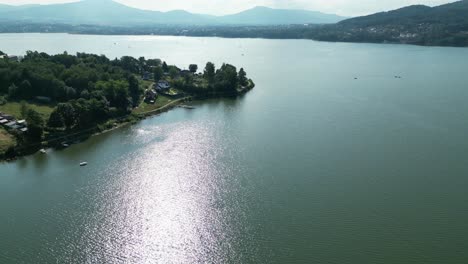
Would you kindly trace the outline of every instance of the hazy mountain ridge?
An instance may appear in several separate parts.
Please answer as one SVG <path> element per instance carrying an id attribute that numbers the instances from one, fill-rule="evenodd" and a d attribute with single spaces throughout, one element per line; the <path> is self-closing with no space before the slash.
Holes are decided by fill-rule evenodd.
<path id="1" fill-rule="evenodd" d="M 314 12 L 298 10 L 278 10 L 262 7 L 258 7 L 236 14 L 221 17 L 191 14 L 184 11 L 158 12 L 140 10 L 133 23 L 121 23 L 109 24 L 112 19 L 108 19 L 108 24 L 101 24 L 92 22 L 77 24 L 66 22 L 59 23 L 30 21 L 1 21 L 0 26 L 0 32 L 8 33 L 25 32 L 63 32 L 81 34 L 145 35 L 162 35 L 210 37 L 247 38 L 293 39 L 310 39 L 322 41 L 345 42 L 398 43 L 432 46 L 455 46 L 468 47 L 468 0 L 464 0 L 452 3 L 434 7 L 419 5 L 404 7 L 396 10 L 343 20 L 339 23 L 329 24 L 298 23 L 298 21 L 288 20 L 292 24 L 285 24 L 281 18 L 275 19 L 264 15 L 255 17 L 255 13 L 264 13 L 269 14 L 286 12 L 315 14 Z M 178 23 L 169 23 L 165 16 L 168 12 Z M 152 24 L 144 24 L 145 19 L 155 17 Z M 225 19 L 227 23 L 222 23 L 217 19 Z M 231 21 L 243 20 L 235 25 Z M 4 17 L 5 13 L 0 13 L 0 20 Z M 197 21 L 197 23 L 191 23 L 186 21 Z M 165 21 L 159 23 L 154 21 Z"/>
<path id="2" fill-rule="evenodd" d="M 16 6 L 0 5 L 0 21 L 17 22 L 44 23 L 62 23 L 85 24 L 109 25 L 176 24 L 187 24 L 191 25 L 196 24 L 200 25 L 223 24 L 242 25 L 249 24 L 262 25 L 285 24 L 297 24 L 314 23 L 318 24 L 329 23 L 335 23 L 345 18 L 335 15 L 325 14 L 318 12 L 302 10 L 297 10 L 275 9 L 264 7 L 258 7 L 241 12 L 233 15 L 219 16 L 196 14 L 181 10 L 177 10 L 166 12 L 143 10 L 126 6 L 111 0 L 85 0 L 80 2 L 62 4 L 42 5 Z"/>
<path id="3" fill-rule="evenodd" d="M 322 30 L 319 40 L 362 42 L 379 42 L 402 43 L 425 45 L 452 46 L 468 46 L 468 0 L 464 0 L 438 6 L 432 7 L 421 5 L 410 6 L 387 12 L 382 12 L 367 16 L 353 18 L 342 21 L 335 25 L 325 26 L 326 32 Z"/>
<path id="4" fill-rule="evenodd" d="M 463 0 L 457 2 L 431 7 L 423 5 L 413 5 L 386 12 L 382 12 L 366 16 L 347 19 L 340 22 L 339 24 L 346 26 L 362 26 L 360 27 L 394 24 L 400 24 L 398 25 L 413 23 L 440 23 L 447 24 L 455 22 L 458 23 L 468 23 L 468 0 Z"/>
<path id="5" fill-rule="evenodd" d="M 335 15 L 312 11 L 293 9 L 276 9 L 258 6 L 257 7 L 244 11 L 240 13 L 221 17 L 221 21 L 228 24 L 294 24 L 313 23 L 318 24 L 337 23 L 345 18 Z M 270 22 L 274 20 L 274 23 Z"/>

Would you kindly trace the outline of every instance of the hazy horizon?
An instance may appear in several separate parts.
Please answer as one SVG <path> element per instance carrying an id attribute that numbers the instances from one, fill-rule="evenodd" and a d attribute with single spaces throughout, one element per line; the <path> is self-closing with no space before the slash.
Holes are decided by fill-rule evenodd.
<path id="1" fill-rule="evenodd" d="M 195 13 L 215 15 L 222 15 L 235 13 L 249 9 L 258 6 L 264 6 L 273 8 L 292 9 L 303 9 L 345 16 L 356 16 L 391 10 L 410 5 L 423 4 L 423 5 L 434 6 L 453 2 L 457 1 L 449 0 L 383 0 L 377 2 L 373 0 L 362 0 L 357 6 L 353 0 L 240 0 L 232 1 L 210 0 L 195 0 L 191 1 L 185 0 L 161 1 L 151 1 L 151 2 L 140 0 L 116 0 L 114 1 L 129 6 L 141 9 L 160 11 L 180 10 L 184 10 Z M 16 5 L 33 4 L 51 4 L 77 2 L 77 0 L 1 0 L 0 4 Z"/>

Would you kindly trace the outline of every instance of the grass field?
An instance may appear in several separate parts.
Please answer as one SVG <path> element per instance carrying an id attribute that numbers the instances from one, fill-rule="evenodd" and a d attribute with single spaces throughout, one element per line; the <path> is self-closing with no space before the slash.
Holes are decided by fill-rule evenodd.
<path id="1" fill-rule="evenodd" d="M 0 105 L 0 112 L 2 112 L 13 116 L 18 119 L 21 119 L 21 103 L 19 102 L 9 102 L 3 105 Z M 43 116 L 44 120 L 48 120 L 48 119 L 50 115 L 53 110 L 52 106 L 33 103 L 27 103 L 28 107 L 38 112 Z"/>
<path id="2" fill-rule="evenodd" d="M 10 146 L 14 146 L 16 143 L 16 142 L 13 136 L 6 131 L 5 129 L 0 127 L 0 155 L 2 155 Z"/>
<path id="3" fill-rule="evenodd" d="M 167 97 L 159 95 L 157 99 L 154 104 L 149 104 L 145 102 L 142 102 L 139 107 L 133 110 L 133 113 L 138 114 L 144 113 L 150 111 L 157 109 L 171 102 L 171 99 Z"/>

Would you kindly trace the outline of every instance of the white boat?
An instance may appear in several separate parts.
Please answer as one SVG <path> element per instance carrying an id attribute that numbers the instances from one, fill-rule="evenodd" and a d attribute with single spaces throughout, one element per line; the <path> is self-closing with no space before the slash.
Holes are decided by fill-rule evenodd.
<path id="1" fill-rule="evenodd" d="M 188 105 L 179 105 L 180 108 L 191 109 L 195 109 L 195 107 Z"/>
<path id="2" fill-rule="evenodd" d="M 81 161 L 80 166 L 85 166 L 89 163 L 85 162 L 82 162 Z"/>
<path id="3" fill-rule="evenodd" d="M 45 149 L 40 149 L 39 153 L 40 152 L 42 154 L 46 154 L 47 153 Z"/>

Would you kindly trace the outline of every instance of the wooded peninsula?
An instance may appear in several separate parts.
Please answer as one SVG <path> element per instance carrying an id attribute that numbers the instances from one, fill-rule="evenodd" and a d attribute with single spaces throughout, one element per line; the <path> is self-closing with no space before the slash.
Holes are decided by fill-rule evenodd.
<path id="1" fill-rule="evenodd" d="M 135 58 L 126 56 L 112 60 L 103 55 L 80 53 L 73 55 L 67 53 L 52 55 L 35 51 L 28 51 L 25 56 L 8 55 L 0 51 L 0 159 L 10 159 L 35 152 L 44 147 L 67 147 L 70 143 L 113 128 L 125 123 L 134 122 L 150 114 L 159 113 L 187 100 L 242 95 L 254 87 L 253 81 L 248 79 L 245 71 L 229 64 L 222 64 L 218 70 L 212 62 L 206 63 L 203 72 L 199 72 L 198 65 L 194 64 L 188 65 L 187 69 L 182 69 L 158 59 Z"/>

